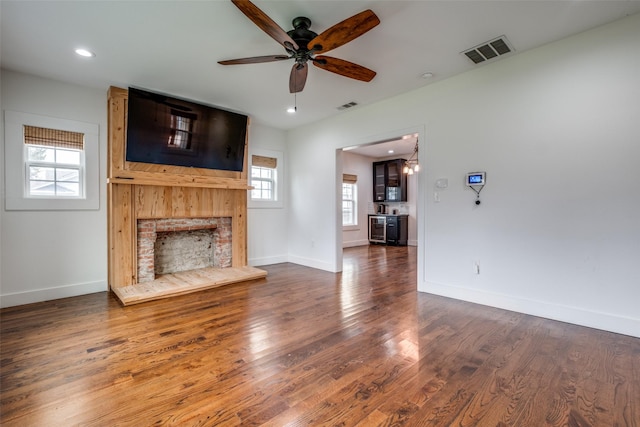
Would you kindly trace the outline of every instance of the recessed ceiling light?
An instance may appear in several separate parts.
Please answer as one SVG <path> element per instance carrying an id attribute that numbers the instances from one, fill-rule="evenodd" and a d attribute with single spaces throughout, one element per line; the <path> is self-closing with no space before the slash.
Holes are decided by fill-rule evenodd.
<path id="1" fill-rule="evenodd" d="M 393 154 L 394 152 L 394 150 L 388 150 L 389 155 L 390 154 Z"/>
<path id="2" fill-rule="evenodd" d="M 80 56 L 90 58 L 90 57 L 94 57 L 96 56 L 95 53 L 83 48 L 77 48 L 79 49 L 75 49 L 75 53 Z"/>
<path id="3" fill-rule="evenodd" d="M 433 73 L 429 72 L 425 72 L 427 73 L 424 73 L 420 76 L 424 79 L 428 79 L 433 77 Z"/>

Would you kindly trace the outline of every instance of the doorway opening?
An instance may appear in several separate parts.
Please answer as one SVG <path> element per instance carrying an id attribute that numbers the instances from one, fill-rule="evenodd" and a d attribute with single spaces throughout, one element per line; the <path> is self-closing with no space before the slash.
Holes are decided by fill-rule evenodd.
<path id="1" fill-rule="evenodd" d="M 385 245 L 385 242 L 370 242 L 370 217 L 382 214 L 390 216 L 405 216 L 407 232 L 406 246 L 418 247 L 420 226 L 419 222 L 421 198 L 420 193 L 422 171 L 408 175 L 402 166 L 407 161 L 411 161 L 413 166 L 422 160 L 419 151 L 424 145 L 420 135 L 424 135 L 423 128 L 419 127 L 378 138 L 370 138 L 369 141 L 337 150 L 337 166 L 336 170 L 338 174 L 337 203 L 339 210 L 337 221 L 338 229 L 337 243 L 338 265 L 345 269 L 343 252 L 345 248 L 379 245 Z M 374 163 L 402 159 L 400 172 L 406 175 L 406 198 L 397 198 L 389 197 L 385 200 L 376 200 Z M 344 189 L 349 187 L 344 181 L 355 181 L 355 203 L 350 203 L 348 196 L 352 194 Z M 342 225 L 350 215 L 355 216 L 357 220 L 355 225 Z"/>

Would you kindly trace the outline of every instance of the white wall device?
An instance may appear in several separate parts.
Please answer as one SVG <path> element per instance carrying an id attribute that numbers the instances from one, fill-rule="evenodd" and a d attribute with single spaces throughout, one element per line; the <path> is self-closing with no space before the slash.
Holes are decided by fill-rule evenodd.
<path id="1" fill-rule="evenodd" d="M 466 175 L 466 185 L 469 186 L 484 186 L 485 184 L 486 176 L 486 172 L 471 172 Z"/>
<path id="2" fill-rule="evenodd" d="M 486 183 L 486 172 L 471 172 L 466 174 L 465 182 L 467 186 L 473 190 L 476 194 L 477 198 L 475 202 L 476 205 L 480 205 L 480 193 L 484 187 Z"/>

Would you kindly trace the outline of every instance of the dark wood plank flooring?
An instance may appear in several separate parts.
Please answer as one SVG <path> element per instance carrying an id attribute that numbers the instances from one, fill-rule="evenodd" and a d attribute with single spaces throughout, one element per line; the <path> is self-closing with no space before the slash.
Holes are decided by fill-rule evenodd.
<path id="1" fill-rule="evenodd" d="M 640 426 L 640 339 L 610 333 L 416 292 L 416 248 L 375 246 L 345 249 L 345 268 L 340 275 L 291 264 L 267 265 L 268 278 L 123 308 L 111 294 L 101 293 L 1 310 L 1 390 L 0 419 L 2 426 L 140 426 L 163 425 L 190 426 L 326 426 Z"/>

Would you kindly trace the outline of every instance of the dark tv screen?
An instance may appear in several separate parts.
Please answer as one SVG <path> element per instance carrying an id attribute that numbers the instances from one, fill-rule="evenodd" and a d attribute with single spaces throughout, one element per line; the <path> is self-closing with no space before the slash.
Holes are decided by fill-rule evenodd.
<path id="1" fill-rule="evenodd" d="M 129 88 L 127 122 L 126 161 L 233 171 L 242 171 L 243 167 L 247 126 L 248 120 L 247 116 L 176 98 L 135 88 Z"/>

